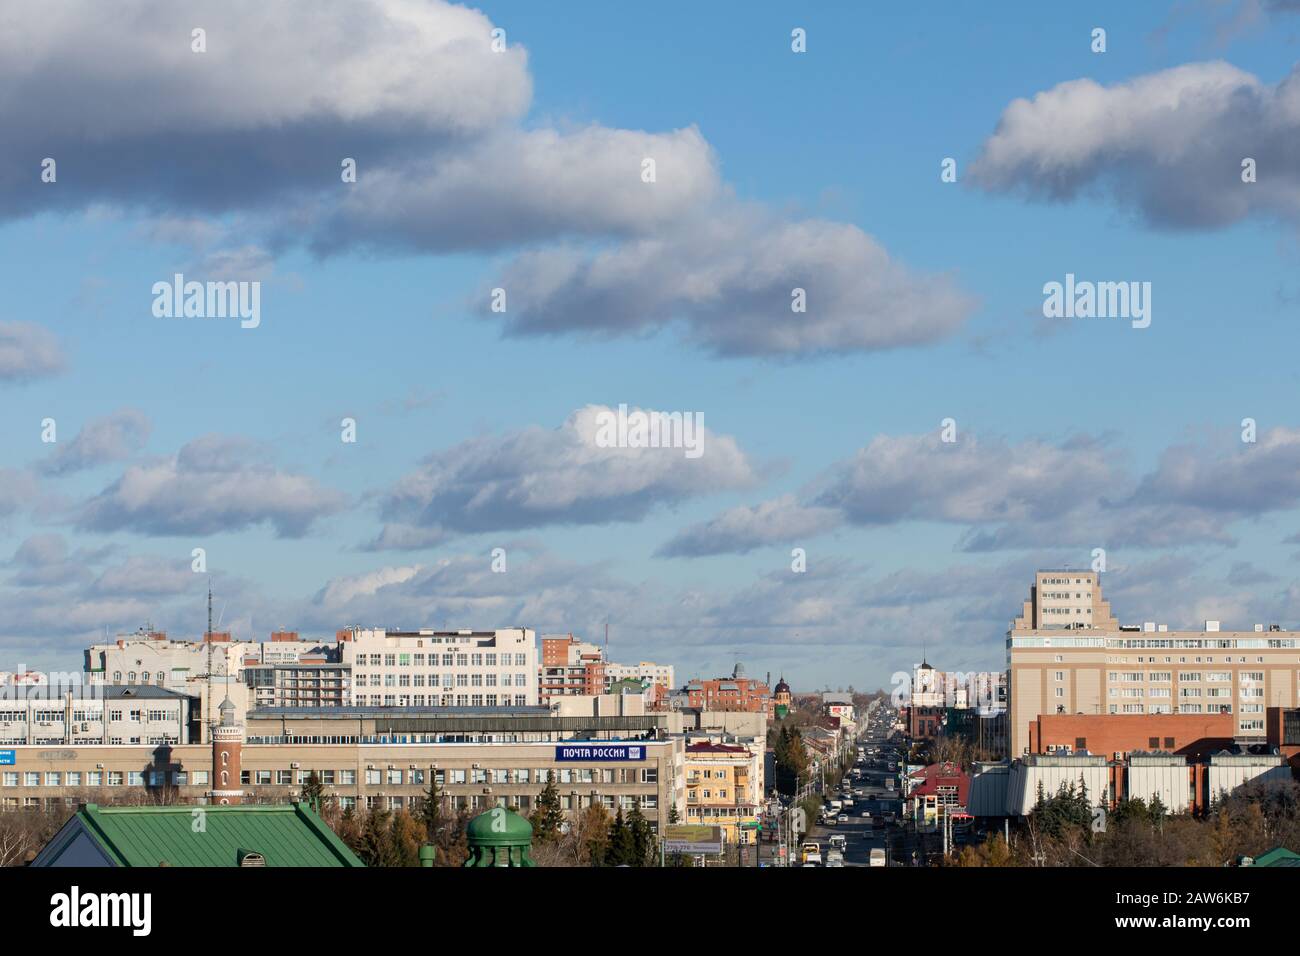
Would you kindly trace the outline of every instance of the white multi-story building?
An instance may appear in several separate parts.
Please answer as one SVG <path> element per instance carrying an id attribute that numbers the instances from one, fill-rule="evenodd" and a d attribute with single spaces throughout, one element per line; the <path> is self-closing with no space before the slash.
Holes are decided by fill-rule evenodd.
<path id="1" fill-rule="evenodd" d="M 340 635 L 341 663 L 351 671 L 351 702 L 357 706 L 422 707 L 426 706 L 487 707 L 532 706 L 539 704 L 537 645 L 533 629 L 511 628 L 488 631 L 390 631 L 380 628 L 352 628 Z"/>
<path id="2" fill-rule="evenodd" d="M 147 745 L 184 744 L 191 742 L 192 711 L 200 702 L 185 694 L 159 687 L 65 686 L 44 685 L 32 687 L 10 687 L 0 694 L 0 744 L 38 745 L 75 744 Z"/>
<path id="3" fill-rule="evenodd" d="M 674 667 L 670 665 L 662 665 L 646 661 L 642 661 L 635 664 L 606 663 L 605 668 L 606 689 L 619 680 L 630 679 L 648 681 L 659 686 L 666 692 L 675 689 Z"/>
<path id="4" fill-rule="evenodd" d="M 911 698 L 911 707 L 977 709 L 983 714 L 995 714 L 1006 709 L 1006 672 L 940 672 L 924 662 L 914 669 Z"/>

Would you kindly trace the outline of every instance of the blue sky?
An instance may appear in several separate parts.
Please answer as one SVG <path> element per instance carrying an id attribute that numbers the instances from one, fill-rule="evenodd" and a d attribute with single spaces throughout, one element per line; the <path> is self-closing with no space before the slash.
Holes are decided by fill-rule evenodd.
<path id="1" fill-rule="evenodd" d="M 74 29 L 21 4 L 1 58 L 0 246 L 7 292 L 0 308 L 0 667 L 75 667 L 87 639 L 152 623 L 180 636 L 201 632 L 206 576 L 190 572 L 191 549 L 204 547 L 228 626 L 255 637 L 281 625 L 318 635 L 348 624 L 475 627 L 519 625 L 596 637 L 609 619 L 615 657 L 676 662 L 681 677 L 725 671 L 736 657 L 805 686 L 879 686 L 920 658 L 958 670 L 1001 666 L 1003 633 L 1038 565 L 1090 562 L 1093 547 L 1107 549 L 1106 587 L 1122 620 L 1295 624 L 1300 448 L 1289 354 L 1300 293 L 1300 96 L 1294 91 L 1300 20 L 1283 2 L 1045 5 L 731 4 L 485 4 L 478 13 L 443 3 L 325 5 L 302 29 L 293 6 L 136 3 L 141 30 L 81 14 L 100 42 L 85 52 Z M 569 419 L 582 408 L 619 405 L 701 413 L 711 439 L 701 465 L 659 451 L 636 459 L 579 448 Z M 262 324 L 153 317 L 151 286 L 173 276 L 262 282 Z M 1152 283 L 1153 322 L 1043 319 L 1042 286 L 1065 276 Z M 486 290 L 502 284 L 523 312 L 486 313 Z M 800 282 L 811 297 L 807 320 L 780 314 Z M 384 528 L 420 536 L 416 547 L 385 547 Z M 1257 157 L 1259 182 L 1239 182 L 1239 157 Z M 659 182 L 638 180 L 645 153 L 659 156 Z M 358 159 L 358 183 L 338 182 L 341 156 Z M 616 285 L 596 288 L 600 262 L 618 265 Z M 38 182 L 42 157 L 59 161 L 57 183 Z M 1240 442 L 1242 418 L 1258 420 L 1258 443 Z M 488 51 L 493 26 L 506 29 L 507 53 Z M 358 442 L 340 442 L 342 417 L 357 419 Z M 939 422 L 952 417 L 960 439 L 939 444 Z M 192 25 L 207 29 L 207 51 L 190 51 Z M 492 548 L 507 549 L 507 573 L 490 572 Z M 939 181 L 944 157 L 957 159 L 958 182 Z M 807 30 L 807 53 L 790 51 L 792 28 Z M 40 442 L 42 419 L 56 419 L 58 442 Z M 789 570 L 794 547 L 807 551 L 808 572 Z M 1105 53 L 1090 51 L 1092 28 L 1107 30 Z"/>

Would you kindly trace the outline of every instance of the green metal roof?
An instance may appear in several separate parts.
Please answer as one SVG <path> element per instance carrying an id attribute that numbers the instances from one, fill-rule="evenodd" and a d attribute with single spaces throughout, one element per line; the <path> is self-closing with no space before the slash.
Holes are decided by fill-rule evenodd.
<path id="1" fill-rule="evenodd" d="M 234 867 L 250 851 L 264 856 L 266 867 L 359 867 L 364 865 L 307 805 L 298 802 L 276 805 L 195 806 L 191 805 L 103 807 L 89 803 L 73 816 L 119 866 L 154 867 L 162 863 L 182 867 Z"/>
<path id="2" fill-rule="evenodd" d="M 496 806 L 474 817 L 467 825 L 467 839 L 470 845 L 494 846 L 503 845 L 530 845 L 534 829 L 526 819 L 502 806 Z"/>
<path id="3" fill-rule="evenodd" d="M 1254 858 L 1253 865 L 1266 867 L 1275 866 L 1295 866 L 1300 865 L 1300 854 L 1295 853 L 1284 847 L 1280 846 L 1265 852 Z"/>

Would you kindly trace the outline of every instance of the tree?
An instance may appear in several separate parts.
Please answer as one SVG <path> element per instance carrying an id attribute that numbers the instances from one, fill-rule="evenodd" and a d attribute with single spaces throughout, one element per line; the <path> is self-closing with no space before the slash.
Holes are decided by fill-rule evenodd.
<path id="1" fill-rule="evenodd" d="M 442 797 L 435 780 L 431 780 L 429 787 L 423 794 L 423 798 L 418 808 L 418 819 L 424 827 L 426 841 L 432 844 L 436 842 L 441 823 L 441 805 Z"/>
<path id="2" fill-rule="evenodd" d="M 322 813 L 326 802 L 326 793 L 320 777 L 315 770 L 312 770 L 302 785 L 300 793 L 300 800 L 309 805 L 317 814 Z"/>
<path id="3" fill-rule="evenodd" d="M 536 800 L 536 807 L 530 819 L 534 829 L 534 835 L 540 842 L 553 842 L 559 839 L 564 821 L 564 814 L 556 785 L 554 772 L 548 770 L 545 788 Z"/>
<path id="4" fill-rule="evenodd" d="M 353 852 L 360 856 L 362 845 L 362 830 L 361 823 L 358 819 L 353 805 L 349 804 L 343 811 L 334 828 L 337 835 Z"/>
<path id="5" fill-rule="evenodd" d="M 361 837 L 359 853 L 368 867 L 392 867 L 401 865 L 390 834 L 391 824 L 391 816 L 388 810 L 374 809 L 367 814 Z"/>
<path id="6" fill-rule="evenodd" d="M 604 865 L 609 842 L 611 819 L 604 806 L 599 803 L 593 803 L 578 814 L 573 830 L 574 841 L 576 850 L 575 859 L 579 864 L 598 867 Z"/>
<path id="7" fill-rule="evenodd" d="M 419 866 L 419 849 L 422 842 L 423 832 L 421 823 L 404 809 L 394 812 L 389 831 L 389 839 L 391 847 L 392 866 L 413 867 Z"/>
<path id="8" fill-rule="evenodd" d="M 635 847 L 632 833 L 624 818 L 621 807 L 620 806 L 609 832 L 608 847 L 606 853 L 606 863 L 610 866 L 630 866 L 637 865 L 635 859 Z"/>
<path id="9" fill-rule="evenodd" d="M 642 867 L 652 865 L 654 846 L 654 835 L 648 822 L 642 813 L 638 802 L 633 808 L 628 817 L 627 822 L 631 837 L 632 855 L 631 865 Z"/>

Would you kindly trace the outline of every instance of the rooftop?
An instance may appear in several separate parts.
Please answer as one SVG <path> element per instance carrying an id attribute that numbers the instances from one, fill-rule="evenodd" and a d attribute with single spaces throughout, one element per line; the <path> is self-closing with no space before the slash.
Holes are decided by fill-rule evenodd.
<path id="1" fill-rule="evenodd" d="M 87 865 L 87 860 L 96 860 L 101 865 L 128 867 L 182 866 L 187 867 L 235 867 L 250 854 L 260 856 L 266 867 L 358 867 L 364 865 L 306 804 L 295 802 L 281 805 L 191 806 L 100 806 L 93 804 L 81 806 L 34 860 L 34 866 Z M 193 828 L 201 818 L 202 830 Z"/>

